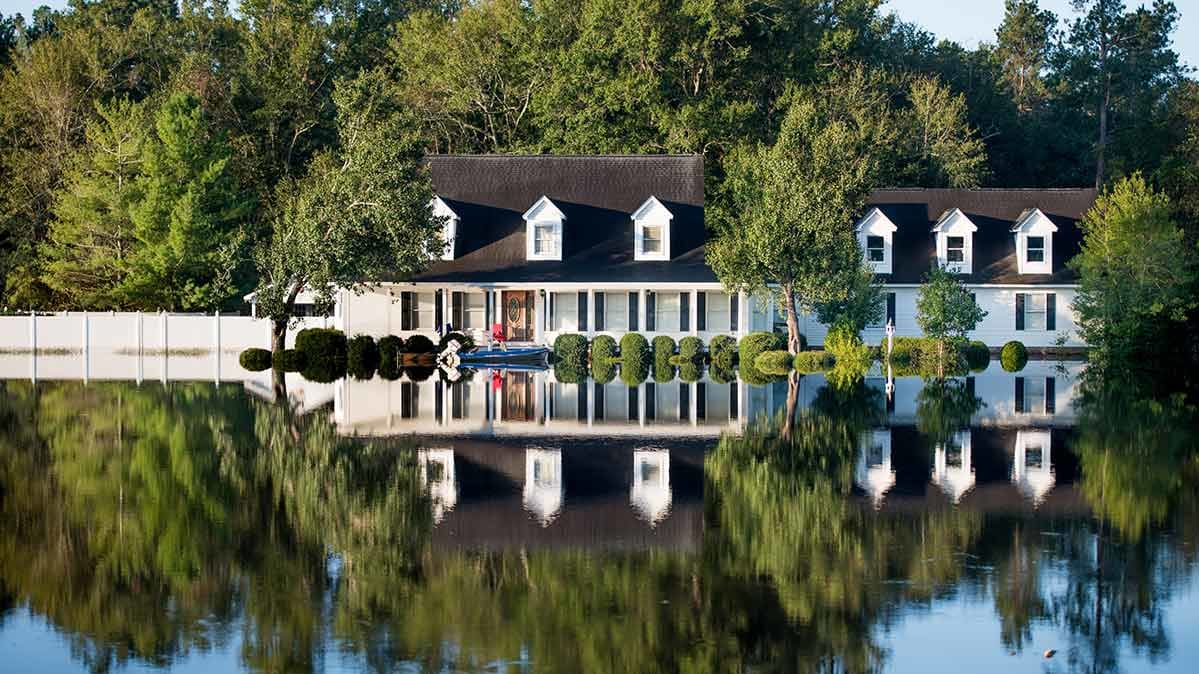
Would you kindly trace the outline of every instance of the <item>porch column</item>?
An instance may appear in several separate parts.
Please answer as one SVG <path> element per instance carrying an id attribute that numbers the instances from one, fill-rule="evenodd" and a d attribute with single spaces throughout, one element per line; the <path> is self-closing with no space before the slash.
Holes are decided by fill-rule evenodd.
<path id="1" fill-rule="evenodd" d="M 697 398 L 698 394 L 698 382 L 693 382 L 688 385 L 690 387 L 689 404 L 689 418 L 692 426 L 697 426 L 698 424 L 697 416 L 698 410 L 698 402 Z"/>
<path id="2" fill-rule="evenodd" d="M 533 341 L 538 344 L 544 343 L 544 331 L 545 315 L 548 314 L 548 297 L 543 297 L 544 289 L 534 290 L 534 305 L 532 314 L 534 323 L 533 337 Z"/>
<path id="3" fill-rule="evenodd" d="M 643 382 L 637 386 L 638 396 L 638 420 L 639 426 L 644 427 L 646 423 L 646 383 Z"/>
<path id="4" fill-rule="evenodd" d="M 596 332 L 595 327 L 595 291 L 592 287 L 587 290 L 587 305 L 586 309 L 587 315 L 587 335 L 590 341 L 594 336 Z M 591 418 L 589 415 L 589 426 Z"/>
<path id="5" fill-rule="evenodd" d="M 698 304 L 698 290 L 692 289 L 690 292 L 690 309 L 689 313 L 690 331 L 690 335 L 697 335 L 698 331 L 698 313 L 699 309 Z"/>
<path id="6" fill-rule="evenodd" d="M 442 321 L 442 325 L 436 326 L 439 335 L 443 327 L 445 324 L 452 324 L 452 318 L 451 314 L 452 304 L 451 300 L 452 296 L 451 289 L 442 287 L 441 292 L 441 301 L 442 307 L 441 311 Z M 456 331 L 461 326 L 453 326 Z"/>
<path id="7" fill-rule="evenodd" d="M 589 428 L 593 426 L 595 415 L 595 398 L 594 385 L 584 380 L 584 383 L 579 385 L 581 390 L 585 387 L 591 388 L 586 397 L 587 399 L 587 425 Z"/>
<path id="8" fill-rule="evenodd" d="M 638 299 L 638 332 L 644 333 L 648 333 L 647 326 L 647 309 L 646 305 L 647 291 L 643 288 L 639 290 Z"/>
<path id="9" fill-rule="evenodd" d="M 750 299 L 746 292 L 738 291 L 738 336 L 748 334 L 752 331 L 749 323 L 752 313 L 749 308 L 749 303 Z"/>

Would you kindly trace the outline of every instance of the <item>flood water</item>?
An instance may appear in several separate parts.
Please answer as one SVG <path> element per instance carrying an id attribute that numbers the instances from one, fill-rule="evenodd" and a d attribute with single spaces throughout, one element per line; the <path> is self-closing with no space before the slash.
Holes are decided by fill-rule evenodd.
<path id="1" fill-rule="evenodd" d="M 998 367 L 946 382 L 876 375 L 837 388 L 818 375 L 760 386 L 710 378 L 640 384 L 555 383 L 552 373 L 477 374 L 455 383 L 433 376 L 323 384 L 287 380 L 290 405 L 273 402 L 268 378 L 233 383 L 0 380 L 0 672 L 734 672 L 1194 672 L 1199 666 L 1199 471 L 1193 410 L 1181 398 L 1148 400 L 1086 380 L 1082 363 L 1033 362 L 1016 376 Z"/>

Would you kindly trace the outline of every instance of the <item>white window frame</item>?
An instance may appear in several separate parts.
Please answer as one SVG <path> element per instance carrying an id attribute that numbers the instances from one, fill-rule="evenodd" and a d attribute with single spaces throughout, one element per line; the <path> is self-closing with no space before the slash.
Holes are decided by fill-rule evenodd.
<path id="1" fill-rule="evenodd" d="M 1022 274 L 1051 274 L 1053 270 L 1053 249 L 1054 235 L 1058 228 L 1039 208 L 1032 208 L 1024 212 L 1012 229 L 1015 237 L 1017 264 L 1017 273 Z M 1028 242 L 1030 237 L 1042 237 L 1044 242 L 1043 260 L 1039 261 L 1030 260 L 1028 255 L 1029 251 Z"/>
<path id="2" fill-rule="evenodd" d="M 681 310 L 681 292 L 655 292 L 655 332 L 674 332 L 678 330 Z"/>
<path id="3" fill-rule="evenodd" d="M 435 329 L 436 307 L 436 296 L 435 292 L 429 291 L 419 291 L 414 294 L 414 299 L 416 303 L 416 321 L 412 331 L 429 330 Z"/>
<path id="4" fill-rule="evenodd" d="M 526 223 L 526 259 L 531 261 L 540 260 L 561 261 L 563 253 L 563 224 L 566 218 L 564 213 L 546 196 L 542 196 L 522 216 Z M 539 229 L 549 229 L 553 243 L 553 250 L 537 252 L 537 239 L 536 234 Z"/>
<path id="5" fill-rule="evenodd" d="M 554 314 L 551 329 L 557 332 L 572 332 L 578 329 L 578 293 L 573 291 L 566 292 L 553 292 L 553 298 Z"/>
<path id="6" fill-rule="evenodd" d="M 634 230 L 634 260 L 639 261 L 662 261 L 670 259 L 671 224 L 673 215 L 657 198 L 651 195 L 648 199 L 631 214 Z M 661 244 L 659 251 L 647 251 L 644 246 L 646 229 L 651 227 L 660 229 L 661 235 Z"/>
<path id="7" fill-rule="evenodd" d="M 1039 414 L 1046 414 L 1048 395 L 1048 389 L 1046 377 L 1024 377 L 1023 394 L 1023 408 L 1026 413 Z M 1039 404 L 1030 404 L 1037 402 L 1039 399 Z"/>
<path id="8" fill-rule="evenodd" d="M 435 196 L 431 203 L 431 207 L 433 215 L 444 219 L 442 234 L 444 248 L 441 254 L 441 259 L 446 261 L 455 259 L 455 248 L 458 225 L 460 218 L 439 196 Z"/>
<path id="9" fill-rule="evenodd" d="M 1039 331 L 1043 332 L 1048 330 L 1048 308 L 1047 293 L 1025 293 L 1023 311 L 1024 309 L 1023 325 L 1025 331 Z M 1039 325 L 1033 321 L 1039 316 Z M 1039 310 L 1035 307 L 1039 298 Z"/>
<path id="10" fill-rule="evenodd" d="M 705 332 L 725 334 L 731 331 L 731 295 L 720 291 L 708 291 L 706 301 L 706 315 Z"/>
<path id="11" fill-rule="evenodd" d="M 973 274 L 973 236 L 978 227 L 958 208 L 954 208 L 942 215 L 932 230 L 935 235 L 935 239 L 937 259 L 939 265 L 952 273 L 963 274 Z M 961 237 L 963 241 L 963 260 L 950 262 L 949 257 L 949 241 L 951 237 Z"/>
<path id="12" fill-rule="evenodd" d="M 479 292 L 465 292 L 463 295 L 463 306 L 462 310 L 464 322 L 463 329 L 474 330 L 487 329 L 485 322 L 486 308 L 485 310 L 486 297 L 485 293 Z"/>
<path id="13" fill-rule="evenodd" d="M 855 226 L 864 262 L 868 266 L 877 274 L 893 274 L 893 259 L 894 233 L 898 228 L 879 208 L 875 207 L 870 210 Z M 881 237 L 883 241 L 882 260 L 871 260 L 868 243 L 871 236 Z"/>
<path id="14" fill-rule="evenodd" d="M 604 332 L 622 333 L 628 331 L 629 327 L 628 313 L 629 308 L 627 291 L 605 292 L 604 303 Z"/>

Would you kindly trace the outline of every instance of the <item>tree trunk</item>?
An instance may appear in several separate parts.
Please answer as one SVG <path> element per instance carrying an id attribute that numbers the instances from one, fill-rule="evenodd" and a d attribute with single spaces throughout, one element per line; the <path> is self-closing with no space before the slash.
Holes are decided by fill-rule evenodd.
<path id="1" fill-rule="evenodd" d="M 288 323 L 288 319 L 283 318 L 281 319 L 274 319 L 272 323 L 272 352 L 276 353 L 285 349 L 285 341 Z"/>
<path id="2" fill-rule="evenodd" d="M 1110 103 L 1110 92 L 1111 86 L 1109 77 L 1105 84 L 1105 91 L 1103 101 L 1100 107 L 1099 114 L 1099 135 L 1097 153 L 1095 187 L 1097 190 L 1102 189 L 1104 180 L 1105 168 L 1105 156 L 1108 132 L 1108 107 Z"/>
<path id="3" fill-rule="evenodd" d="M 795 300 L 790 285 L 786 285 L 781 288 L 785 310 L 788 332 L 788 349 L 791 354 L 798 354 L 801 350 L 801 340 Z"/>
<path id="4" fill-rule="evenodd" d="M 288 395 L 284 372 L 278 368 L 272 368 L 272 389 L 275 403 L 284 406 L 288 406 Z"/>
<path id="5" fill-rule="evenodd" d="M 793 370 L 788 374 L 788 391 L 786 404 L 784 424 L 782 430 L 782 438 L 787 441 L 791 440 L 795 419 L 796 411 L 798 404 L 800 376 L 797 371 Z"/>

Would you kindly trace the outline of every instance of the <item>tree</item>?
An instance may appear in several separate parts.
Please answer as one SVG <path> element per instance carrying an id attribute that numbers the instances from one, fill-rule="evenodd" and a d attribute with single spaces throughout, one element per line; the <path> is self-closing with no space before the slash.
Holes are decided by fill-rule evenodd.
<path id="1" fill-rule="evenodd" d="M 211 130 L 197 99 L 190 94 L 178 93 L 169 98 L 155 117 L 156 137 L 144 148 L 138 186 L 139 200 L 130 211 L 138 248 L 130 259 L 126 276 L 119 289 L 129 305 L 146 309 L 197 310 L 218 309 L 238 294 L 233 275 L 245 237 L 239 226 L 250 210 L 251 202 L 241 195 L 228 167 L 232 152 L 224 138 Z"/>
<path id="2" fill-rule="evenodd" d="M 922 76 L 914 79 L 907 89 L 907 106 L 897 112 L 898 137 L 901 143 L 899 151 L 891 155 L 890 170 L 893 184 L 926 186 L 977 187 L 985 173 L 987 159 L 984 145 L 968 122 L 966 99 L 962 94 L 955 95 L 938 78 Z"/>
<path id="3" fill-rule="evenodd" d="M 1005 17 L 996 32 L 997 41 L 996 54 L 1002 65 L 1002 82 L 1014 102 L 1019 113 L 1026 114 L 1037 108 L 1049 94 L 1043 77 L 1058 18 L 1052 11 L 1040 9 L 1037 0 L 1005 0 Z"/>
<path id="4" fill-rule="evenodd" d="M 849 278 L 851 282 L 847 289 L 846 298 L 827 302 L 818 303 L 815 307 L 817 317 L 821 323 L 831 326 L 838 323 L 848 325 L 854 334 L 860 334 L 866 326 L 878 323 L 884 315 L 886 299 L 881 286 L 877 281 L 874 272 L 869 266 L 861 265 L 857 273 Z"/>
<path id="5" fill-rule="evenodd" d="M 97 107 L 99 118 L 87 124 L 87 143 L 67 175 L 63 189 L 58 193 L 47 241 L 41 251 L 46 261 L 43 278 L 45 284 L 70 302 L 70 306 L 85 309 L 107 309 L 120 307 L 120 298 L 116 292 L 123 280 L 134 243 L 131 208 L 138 201 L 140 192 L 136 184 L 146 143 L 149 139 L 148 116 L 143 105 L 123 100 Z"/>
<path id="6" fill-rule="evenodd" d="M 708 260 L 726 288 L 760 293 L 776 292 L 787 320 L 789 349 L 793 354 L 800 350 L 798 310 L 813 311 L 818 304 L 847 300 L 854 276 L 860 273 L 862 257 L 851 224 L 862 209 L 882 161 L 878 150 L 889 145 L 894 136 L 886 111 L 886 100 L 860 70 L 833 87 L 805 89 L 793 98 L 775 144 L 743 147 L 728 158 L 724 203 L 718 217 L 717 235 L 708 248 Z"/>
<path id="7" fill-rule="evenodd" d="M 294 318 L 296 296 L 305 288 L 316 295 L 317 309 L 329 313 L 338 289 L 361 290 L 364 279 L 386 276 L 402 278 L 422 270 L 443 247 L 441 220 L 431 214 L 433 194 L 426 168 L 419 158 L 419 148 L 403 128 L 386 90 L 383 73 L 377 69 L 336 87 L 340 147 L 317 156 L 303 179 L 282 184 L 274 210 L 269 238 L 255 252 L 260 278 L 256 296 L 260 314 L 273 320 L 273 349 L 282 350 L 288 324 Z"/>
<path id="8" fill-rule="evenodd" d="M 940 266 L 936 266 L 929 271 L 919 291 L 917 302 L 917 322 L 924 334 L 938 342 L 939 369 L 943 375 L 947 343 L 964 340 L 967 333 L 975 328 L 986 315 L 955 275 Z"/>
<path id="9" fill-rule="evenodd" d="M 1079 288 L 1073 305 L 1082 337 L 1109 358 L 1122 362 L 1132 362 L 1137 355 L 1153 355 L 1156 350 L 1199 304 L 1195 295 L 1196 271 L 1196 252 L 1172 219 L 1169 197 L 1155 190 L 1138 173 L 1117 182 L 1099 196 L 1080 224 L 1084 236 L 1080 254 L 1068 263 L 1079 276 Z"/>

